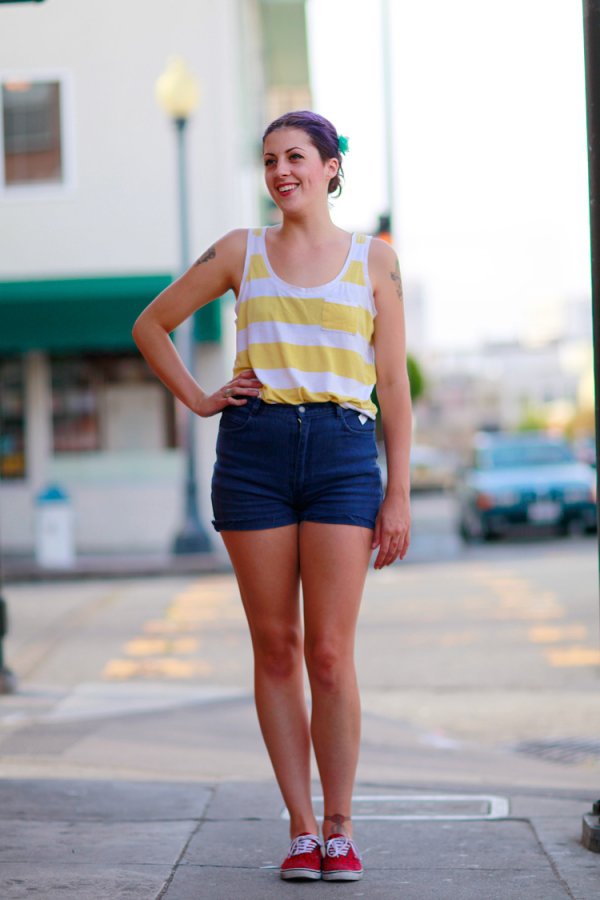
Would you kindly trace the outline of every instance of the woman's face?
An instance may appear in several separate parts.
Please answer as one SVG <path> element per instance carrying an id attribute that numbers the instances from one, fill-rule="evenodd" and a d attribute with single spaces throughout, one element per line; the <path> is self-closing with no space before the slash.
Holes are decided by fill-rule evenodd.
<path id="1" fill-rule="evenodd" d="M 308 205 L 321 202 L 328 197 L 328 185 L 338 168 L 338 161 L 334 159 L 323 162 L 317 149 L 312 143 L 307 133 L 300 129 L 290 128 L 281 128 L 270 133 L 264 141 L 264 150 L 265 182 L 271 196 L 276 204 L 284 214 L 302 210 Z"/>

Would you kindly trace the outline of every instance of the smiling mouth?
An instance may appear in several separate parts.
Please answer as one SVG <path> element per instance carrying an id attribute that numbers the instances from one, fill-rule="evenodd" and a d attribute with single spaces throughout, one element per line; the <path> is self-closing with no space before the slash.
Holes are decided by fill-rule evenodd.
<path id="1" fill-rule="evenodd" d="M 299 186 L 298 184 L 286 184 L 278 187 L 277 190 L 279 194 L 285 196 L 290 194 L 294 192 Z"/>

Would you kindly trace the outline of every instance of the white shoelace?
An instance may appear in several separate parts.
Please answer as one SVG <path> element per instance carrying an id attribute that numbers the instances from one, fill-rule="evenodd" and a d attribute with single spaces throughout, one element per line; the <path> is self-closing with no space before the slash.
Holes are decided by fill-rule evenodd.
<path id="1" fill-rule="evenodd" d="M 319 836 L 308 834 L 306 835 L 301 835 L 293 839 L 290 847 L 289 856 L 299 855 L 312 852 L 316 846 L 321 846 L 321 842 Z"/>
<path id="2" fill-rule="evenodd" d="M 350 849 L 352 849 L 357 859 L 360 859 L 360 855 L 356 846 L 350 838 L 344 837 L 330 838 L 326 843 L 326 854 L 331 857 L 347 856 Z"/>

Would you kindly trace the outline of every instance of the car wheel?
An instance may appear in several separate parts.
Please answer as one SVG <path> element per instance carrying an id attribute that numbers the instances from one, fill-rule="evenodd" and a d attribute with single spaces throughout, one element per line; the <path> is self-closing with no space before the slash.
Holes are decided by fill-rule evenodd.
<path id="1" fill-rule="evenodd" d="M 465 522 L 461 520 L 459 524 L 459 532 L 460 536 L 465 543 L 471 542 L 472 538 L 471 534 Z"/>
<path id="2" fill-rule="evenodd" d="M 471 525 L 466 518 L 461 518 L 459 525 L 459 533 L 464 542 L 468 544 L 480 541 L 482 537 L 481 530 L 475 531 L 473 530 Z"/>

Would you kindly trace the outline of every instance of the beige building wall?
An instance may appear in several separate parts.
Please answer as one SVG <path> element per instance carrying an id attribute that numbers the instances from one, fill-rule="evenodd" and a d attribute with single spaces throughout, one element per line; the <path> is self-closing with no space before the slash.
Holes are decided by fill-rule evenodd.
<path id="1" fill-rule="evenodd" d="M 201 102 L 189 125 L 191 247 L 197 255 L 216 237 L 234 227 L 254 223 L 257 210 L 255 167 L 243 149 L 246 139 L 241 127 L 244 80 L 241 25 L 242 0 L 169 0 L 169 4 L 136 0 L 53 0 L 42 5 L 4 6 L 0 11 L 0 73 L 4 79 L 59 78 L 65 87 L 64 118 L 68 176 L 66 186 L 5 189 L 0 196 L 0 231 L 3 236 L 0 258 L 0 278 L 172 271 L 179 264 L 176 194 L 176 165 L 173 129 L 156 102 L 153 88 L 170 55 L 182 55 L 201 84 Z"/>
<path id="2" fill-rule="evenodd" d="M 138 0 L 53 0 L 42 5 L 26 4 L 0 7 L 0 77 L 4 80 L 59 80 L 63 88 L 63 124 L 66 184 L 0 189 L 0 280 L 121 275 L 178 272 L 179 255 L 175 130 L 154 99 L 155 83 L 171 55 L 181 55 L 201 84 L 201 102 L 188 127 L 190 238 L 192 259 L 231 228 L 253 225 L 259 221 L 260 175 L 256 151 L 263 110 L 260 16 L 256 0 L 169 0 L 168 4 Z M 64 486 L 73 503 L 77 553 L 167 551 L 183 517 L 183 452 L 156 448 L 154 406 L 138 427 L 144 430 L 144 450 L 124 450 L 120 444 L 128 427 L 121 404 L 135 399 L 122 393 L 105 397 L 111 423 L 104 452 L 52 455 L 52 420 L 48 357 L 41 348 L 25 357 L 26 389 L 27 479 L 0 484 L 0 531 L 5 552 L 29 553 L 33 549 L 37 491 L 53 480 Z M 223 303 L 223 342 L 198 346 L 198 379 L 213 391 L 230 376 L 234 341 L 231 301 Z M 202 519 L 217 545 L 219 539 L 212 530 L 209 489 L 219 417 L 197 422 L 199 483 Z"/>
<path id="3" fill-rule="evenodd" d="M 65 184 L 0 188 L 0 282 L 57 279 L 176 274 L 180 263 L 175 130 L 155 101 L 155 83 L 172 55 L 182 56 L 200 84 L 201 101 L 188 126 L 190 262 L 231 228 L 260 225 L 265 209 L 259 140 L 275 98 L 303 106 L 310 104 L 303 0 L 83 0 L 49 0 L 45 3 L 0 6 L 0 78 L 3 82 L 60 81 Z M 73 507 L 77 553 L 166 552 L 183 520 L 183 450 L 160 446 L 160 398 L 153 385 L 124 383 L 101 390 L 102 452 L 53 452 L 51 371 L 48 348 L 38 346 L 24 355 L 27 476 L 0 482 L 0 538 L 5 552 L 31 554 L 36 530 L 36 495 L 54 481 L 67 491 Z M 236 346 L 232 297 L 222 301 L 222 342 L 200 344 L 197 349 L 197 378 L 210 391 L 229 379 Z M 201 517 L 216 547 L 220 541 L 211 528 L 210 484 L 219 419 L 196 420 Z"/>

